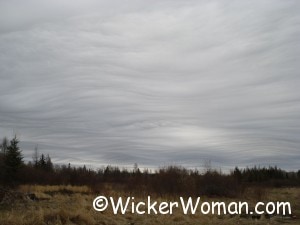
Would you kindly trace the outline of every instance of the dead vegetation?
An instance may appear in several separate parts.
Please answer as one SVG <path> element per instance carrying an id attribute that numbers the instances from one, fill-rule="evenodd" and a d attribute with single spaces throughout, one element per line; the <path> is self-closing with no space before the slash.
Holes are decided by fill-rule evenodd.
<path id="1" fill-rule="evenodd" d="M 223 215 L 219 216 L 215 215 L 203 215 L 199 214 L 193 215 L 184 215 L 180 210 L 174 211 L 174 215 L 138 215 L 136 214 L 114 215 L 110 209 L 104 212 L 96 212 L 92 207 L 92 202 L 95 197 L 100 194 L 116 197 L 121 196 L 128 196 L 128 193 L 124 192 L 114 191 L 113 187 L 106 187 L 103 192 L 95 193 L 86 186 L 32 186 L 22 185 L 17 191 L 5 190 L 2 199 L 7 203 L 1 204 L 0 211 L 0 224 L 3 225 L 96 225 L 126 225 L 130 224 L 134 225 L 145 224 L 206 224 L 216 225 L 225 224 L 242 224 L 240 225 L 261 224 L 300 224 L 300 220 L 279 216 L 281 215 L 267 216 Z M 227 202 L 232 201 L 247 200 L 249 204 L 254 203 L 259 199 L 262 201 L 291 201 L 293 212 L 299 219 L 300 213 L 300 188 L 286 188 L 262 190 L 259 188 L 255 189 L 251 188 L 244 191 L 246 193 L 238 199 L 234 199 L 222 197 L 203 197 L 203 201 L 223 201 Z M 29 193 L 34 194 L 37 199 L 30 199 Z M 167 199 L 156 196 L 157 201 L 162 201 Z M 6 202 L 7 196 L 11 197 L 12 201 Z M 140 196 L 141 199 L 146 199 Z"/>

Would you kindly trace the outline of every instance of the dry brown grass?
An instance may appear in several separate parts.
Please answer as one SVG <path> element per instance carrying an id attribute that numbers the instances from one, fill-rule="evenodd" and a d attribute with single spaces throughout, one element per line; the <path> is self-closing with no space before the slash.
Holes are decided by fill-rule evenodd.
<path id="1" fill-rule="evenodd" d="M 21 186 L 19 191 L 35 193 L 40 196 L 49 196 L 45 200 L 39 201 L 20 202 L 12 207 L 8 206 L 0 208 L 0 225 L 75 225 L 123 225 L 132 224 L 136 225 L 143 224 L 147 225 L 160 224 L 166 225 L 171 224 L 179 225 L 190 224 L 206 224 L 211 225 L 232 224 L 249 225 L 281 224 L 284 222 L 295 225 L 300 224 L 300 220 L 290 221 L 270 220 L 263 218 L 260 220 L 245 219 L 238 216 L 231 217 L 228 215 L 219 216 L 215 215 L 203 215 L 199 214 L 193 215 L 185 215 L 179 210 L 175 210 L 173 215 L 138 215 L 136 214 L 114 215 L 110 209 L 102 213 L 95 211 L 92 207 L 92 202 L 96 195 L 91 192 L 88 187 L 68 186 Z M 244 197 L 246 200 L 248 198 L 250 202 L 256 202 L 258 195 L 262 200 L 275 201 L 291 201 L 293 212 L 300 218 L 300 188 L 284 188 L 282 189 L 273 189 L 265 191 L 259 190 L 248 190 L 249 195 Z M 204 201 L 223 201 L 228 202 L 234 200 L 226 198 L 221 199 L 209 198 L 200 198 Z M 121 194 L 114 192 L 112 187 L 109 192 L 114 196 L 118 196 Z M 71 191 L 70 194 L 65 194 L 66 190 Z M 125 192 L 120 195 L 126 196 Z M 237 201 L 244 199 L 233 199 Z M 165 199 L 158 199 L 159 202 Z M 51 195 L 46 193 L 54 193 Z"/>
<path id="2" fill-rule="evenodd" d="M 87 186 L 81 186 L 63 185 L 20 185 L 18 189 L 23 192 L 28 193 L 37 193 L 56 192 L 62 192 L 67 190 L 68 191 L 76 193 L 90 193 L 91 191 L 91 189 Z"/>

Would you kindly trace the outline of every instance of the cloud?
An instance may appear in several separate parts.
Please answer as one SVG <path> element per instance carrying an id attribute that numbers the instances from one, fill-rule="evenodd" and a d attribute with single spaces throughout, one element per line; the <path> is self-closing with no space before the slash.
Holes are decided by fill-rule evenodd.
<path id="1" fill-rule="evenodd" d="M 39 144 L 40 150 L 49 153 L 57 163 L 89 164 L 95 167 L 108 164 L 129 165 L 138 164 L 151 167 L 173 164 L 199 167 L 207 160 L 212 160 L 212 165 L 223 168 L 252 165 L 278 165 L 287 169 L 298 169 L 299 155 L 299 105 L 300 95 L 298 90 L 299 76 L 299 12 L 300 6 L 297 1 L 257 1 L 247 2 L 235 1 L 228 3 L 217 1 L 154 1 L 150 4 L 145 1 L 86 1 L 39 1 L 31 0 L 25 3 L 0 1 L 0 132 L 10 137 L 13 132 L 19 134 L 26 159 L 30 159 L 35 144 Z"/>

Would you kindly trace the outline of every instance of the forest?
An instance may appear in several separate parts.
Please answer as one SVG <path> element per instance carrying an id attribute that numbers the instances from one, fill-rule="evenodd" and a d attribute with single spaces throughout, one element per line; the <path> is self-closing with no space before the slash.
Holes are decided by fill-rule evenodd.
<path id="1" fill-rule="evenodd" d="M 141 195 L 145 194 L 154 193 L 161 196 L 166 195 L 173 196 L 177 195 L 188 196 L 198 196 L 200 195 L 234 197 L 239 196 L 245 188 L 250 186 L 257 187 L 270 187 L 274 188 L 289 187 L 300 187 L 300 170 L 292 172 L 288 172 L 276 167 L 263 167 L 255 166 L 251 168 L 234 168 L 228 174 L 208 167 L 205 171 L 193 170 L 178 166 L 168 166 L 151 171 L 147 169 L 140 170 L 136 163 L 133 170 L 121 169 L 118 167 L 108 165 L 99 169 L 87 169 L 86 166 L 56 165 L 52 163 L 50 155 L 46 154 L 39 154 L 37 147 L 34 150 L 32 161 L 25 162 L 23 158 L 22 151 L 19 146 L 19 140 L 16 136 L 10 140 L 4 137 L 1 143 L 0 160 L 0 187 L 16 187 L 20 185 L 84 185 L 89 186 L 92 190 L 97 191 L 102 188 L 107 184 L 113 186 L 115 190 L 120 190 Z"/>

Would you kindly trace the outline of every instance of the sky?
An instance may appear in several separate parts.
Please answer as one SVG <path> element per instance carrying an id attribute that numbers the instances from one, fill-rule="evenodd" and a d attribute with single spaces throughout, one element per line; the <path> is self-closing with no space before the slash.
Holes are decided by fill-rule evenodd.
<path id="1" fill-rule="evenodd" d="M 258 165 L 263 166 L 276 165 L 287 170 L 298 170 L 300 163 L 300 40 L 300 0 L 260 0 L 248 1 L 234 0 L 230 1 L 214 0 L 112 0 L 108 1 L 94 0 L 0 0 L 0 138 L 18 136 L 25 160 L 31 160 L 34 147 L 38 145 L 40 153 L 49 154 L 55 164 L 67 163 L 97 167 L 105 165 L 132 166 L 135 162 L 141 167 L 155 168 L 170 165 L 181 165 L 191 169 L 205 167 L 209 161 L 212 167 L 222 169 Z"/>

